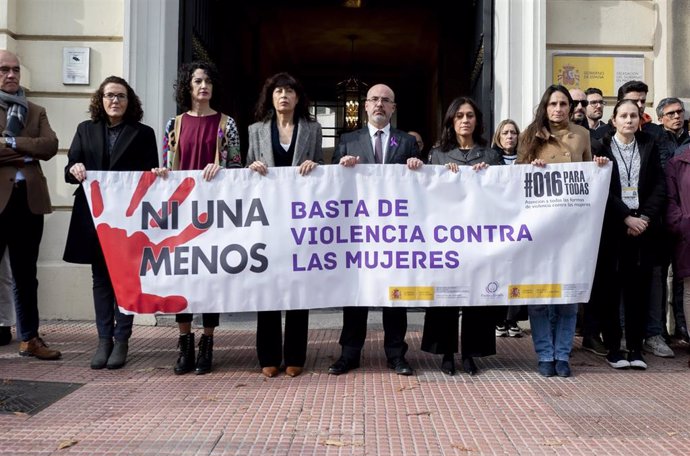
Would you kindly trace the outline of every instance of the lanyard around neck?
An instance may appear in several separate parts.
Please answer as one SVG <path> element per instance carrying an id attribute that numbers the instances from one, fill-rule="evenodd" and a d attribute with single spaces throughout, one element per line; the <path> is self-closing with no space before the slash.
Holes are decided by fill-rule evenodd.
<path id="1" fill-rule="evenodd" d="M 636 153 L 638 152 L 637 142 L 633 140 L 632 146 L 632 150 L 631 154 L 630 163 L 626 162 L 624 155 L 623 157 L 623 152 L 620 148 L 616 139 L 615 138 L 611 140 L 614 144 L 624 165 L 627 176 L 627 183 L 629 187 L 631 184 L 631 176 L 632 168 Z"/>

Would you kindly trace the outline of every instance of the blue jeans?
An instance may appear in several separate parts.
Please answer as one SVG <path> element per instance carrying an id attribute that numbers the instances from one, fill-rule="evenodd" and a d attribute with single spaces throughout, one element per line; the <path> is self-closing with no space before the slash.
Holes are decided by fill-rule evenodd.
<path id="1" fill-rule="evenodd" d="M 570 353 L 572 348 L 576 325 L 578 304 L 560 304 L 558 305 L 529 305 L 528 310 L 534 347 L 540 362 L 544 361 L 548 362 L 556 360 L 569 361 Z"/>

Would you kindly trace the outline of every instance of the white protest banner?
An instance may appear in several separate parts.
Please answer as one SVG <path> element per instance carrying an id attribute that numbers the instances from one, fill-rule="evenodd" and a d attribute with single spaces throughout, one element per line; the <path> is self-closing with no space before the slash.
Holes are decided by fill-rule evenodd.
<path id="1" fill-rule="evenodd" d="M 590 293 L 612 165 L 598 167 L 593 162 L 545 166 L 496 166 L 477 172 L 463 166 L 457 175 L 440 166 L 425 166 L 414 172 L 401 165 L 318 166 L 309 176 L 300 176 L 295 168 L 271 168 L 265 177 L 248 170 L 223 170 L 210 182 L 203 181 L 200 171 L 171 172 L 167 180 L 142 172 L 90 172 L 85 188 L 121 310 L 128 313 L 223 312 L 351 306 L 472 306 L 541 303 L 557 304 L 587 301 Z"/>

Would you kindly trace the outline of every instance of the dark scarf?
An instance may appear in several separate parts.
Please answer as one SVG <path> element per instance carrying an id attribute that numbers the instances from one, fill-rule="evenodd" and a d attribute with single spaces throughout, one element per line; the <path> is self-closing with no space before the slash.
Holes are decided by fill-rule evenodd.
<path id="1" fill-rule="evenodd" d="M 26 118 L 28 110 L 28 102 L 26 99 L 23 88 L 20 87 L 16 94 L 10 94 L 0 90 L 0 106 L 7 110 L 7 122 L 5 130 L 2 132 L 2 136 L 9 137 L 18 137 L 26 124 Z"/>

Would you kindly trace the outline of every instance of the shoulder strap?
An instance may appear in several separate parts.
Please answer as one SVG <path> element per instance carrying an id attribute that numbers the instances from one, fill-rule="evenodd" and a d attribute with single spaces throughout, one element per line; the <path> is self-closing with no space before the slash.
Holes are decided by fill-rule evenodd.
<path id="1" fill-rule="evenodd" d="M 216 149 L 215 159 L 214 161 L 216 165 L 220 165 L 220 159 L 221 151 L 224 146 L 226 141 L 226 137 L 227 125 L 229 118 L 226 114 L 221 113 L 218 131 Z"/>
<path id="2" fill-rule="evenodd" d="M 181 127 L 182 119 L 182 114 L 175 116 L 175 121 L 173 129 L 173 137 L 169 141 L 169 146 L 172 153 L 172 167 L 171 169 L 175 170 L 179 169 L 179 162 L 178 145 Z"/>

